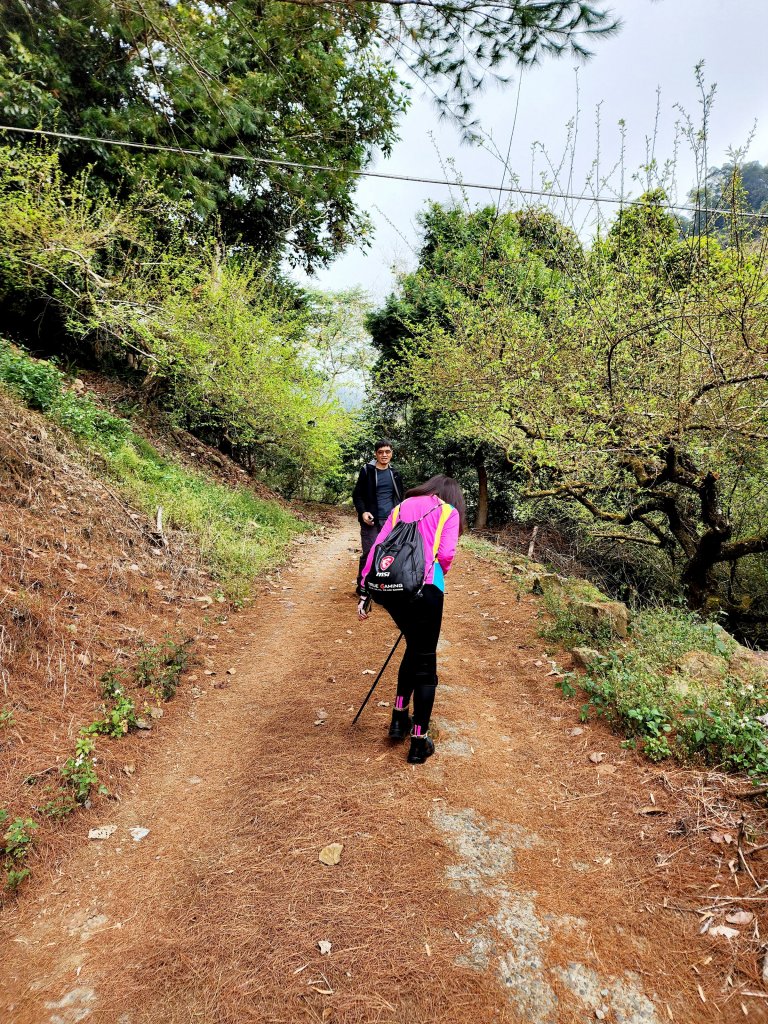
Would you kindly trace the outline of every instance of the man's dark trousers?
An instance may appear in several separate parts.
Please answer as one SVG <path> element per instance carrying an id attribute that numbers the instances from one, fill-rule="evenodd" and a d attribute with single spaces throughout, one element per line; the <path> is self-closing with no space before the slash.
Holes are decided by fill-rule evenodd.
<path id="1" fill-rule="evenodd" d="M 359 561 L 358 582 L 358 587 L 362 587 L 362 572 L 370 550 L 374 543 L 382 526 L 375 521 L 373 525 L 360 524 L 361 532 L 361 538 L 362 554 Z"/>

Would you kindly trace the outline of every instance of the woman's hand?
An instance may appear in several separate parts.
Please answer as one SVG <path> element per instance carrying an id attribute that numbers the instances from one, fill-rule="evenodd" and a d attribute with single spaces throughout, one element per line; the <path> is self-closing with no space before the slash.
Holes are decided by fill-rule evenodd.
<path id="1" fill-rule="evenodd" d="M 370 611 L 370 598 L 366 597 L 362 597 L 359 602 L 357 611 L 359 620 L 364 621 L 369 617 Z"/>

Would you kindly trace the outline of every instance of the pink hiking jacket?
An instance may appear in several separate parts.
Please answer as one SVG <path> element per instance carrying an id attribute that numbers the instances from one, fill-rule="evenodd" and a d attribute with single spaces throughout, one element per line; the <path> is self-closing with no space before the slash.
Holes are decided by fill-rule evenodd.
<path id="1" fill-rule="evenodd" d="M 460 519 L 456 508 L 452 510 L 443 527 L 437 554 L 437 563 L 433 565 L 433 550 L 437 527 L 440 519 L 441 501 L 435 496 L 419 496 L 405 499 L 399 506 L 398 521 L 413 522 L 419 519 L 432 509 L 436 510 L 422 519 L 418 526 L 419 531 L 425 544 L 425 560 L 427 568 L 425 584 L 434 583 L 439 589 L 444 590 L 443 576 L 449 569 L 455 556 L 459 537 Z M 362 574 L 363 581 L 371 569 L 375 546 L 383 541 L 393 530 L 393 509 L 370 550 Z"/>

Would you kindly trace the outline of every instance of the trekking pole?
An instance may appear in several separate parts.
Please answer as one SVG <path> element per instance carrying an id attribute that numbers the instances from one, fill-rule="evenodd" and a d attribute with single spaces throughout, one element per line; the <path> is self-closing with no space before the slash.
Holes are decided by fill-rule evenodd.
<path id="1" fill-rule="evenodd" d="M 382 667 L 372 685 L 366 697 L 354 718 L 352 724 L 354 726 L 368 702 L 374 691 L 378 683 L 402 638 L 403 634 L 401 631 L 394 645 L 388 655 Z"/>

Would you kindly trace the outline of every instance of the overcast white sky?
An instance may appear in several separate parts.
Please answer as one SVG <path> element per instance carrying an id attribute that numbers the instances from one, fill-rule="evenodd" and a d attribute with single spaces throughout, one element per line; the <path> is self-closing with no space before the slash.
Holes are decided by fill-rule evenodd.
<path id="1" fill-rule="evenodd" d="M 602 170 L 617 162 L 621 149 L 618 120 L 626 121 L 626 193 L 637 195 L 642 189 L 630 176 L 645 160 L 647 139 L 653 135 L 659 87 L 661 94 L 656 157 L 662 162 L 673 156 L 676 123 L 682 118 L 675 104 L 680 104 L 697 120 L 701 111 L 693 67 L 704 59 L 706 80 L 717 85 L 709 135 L 709 165 L 724 163 L 729 148 L 746 144 L 756 120 L 758 125 L 747 158 L 768 162 L 768 91 L 765 87 L 768 0 L 617 0 L 613 6 L 625 23 L 621 34 L 598 44 L 593 58 L 578 71 L 580 113 L 572 189 L 582 190 L 596 153 L 595 111 L 600 104 Z M 482 125 L 505 156 L 509 144 L 519 86 L 519 107 L 512 137 L 510 164 L 522 187 L 540 187 L 545 164 L 540 151 L 532 174 L 532 145 L 540 142 L 558 162 L 568 140 L 567 124 L 576 113 L 576 77 L 574 60 L 564 59 L 526 70 L 506 88 L 490 87 L 476 102 Z M 393 287 L 392 268 L 414 266 L 418 230 L 415 216 L 428 200 L 448 200 L 451 192 L 444 187 L 363 178 L 357 193 L 358 202 L 372 217 L 376 231 L 370 250 L 352 249 L 312 280 L 315 285 L 335 290 L 361 284 L 377 302 Z M 433 104 L 416 83 L 411 107 L 401 126 L 401 140 L 389 159 L 377 158 L 372 167 L 386 172 L 441 178 L 455 170 L 464 181 L 500 183 L 504 162 L 483 149 L 463 145 L 455 128 L 439 121 Z M 694 161 L 684 144 L 678 155 L 678 197 L 682 201 L 695 178 Z M 559 212 L 580 228 L 589 211 L 584 205 Z M 497 194 L 470 190 L 470 202 L 496 201 Z M 569 173 L 567 165 L 560 183 L 567 186 Z"/>

